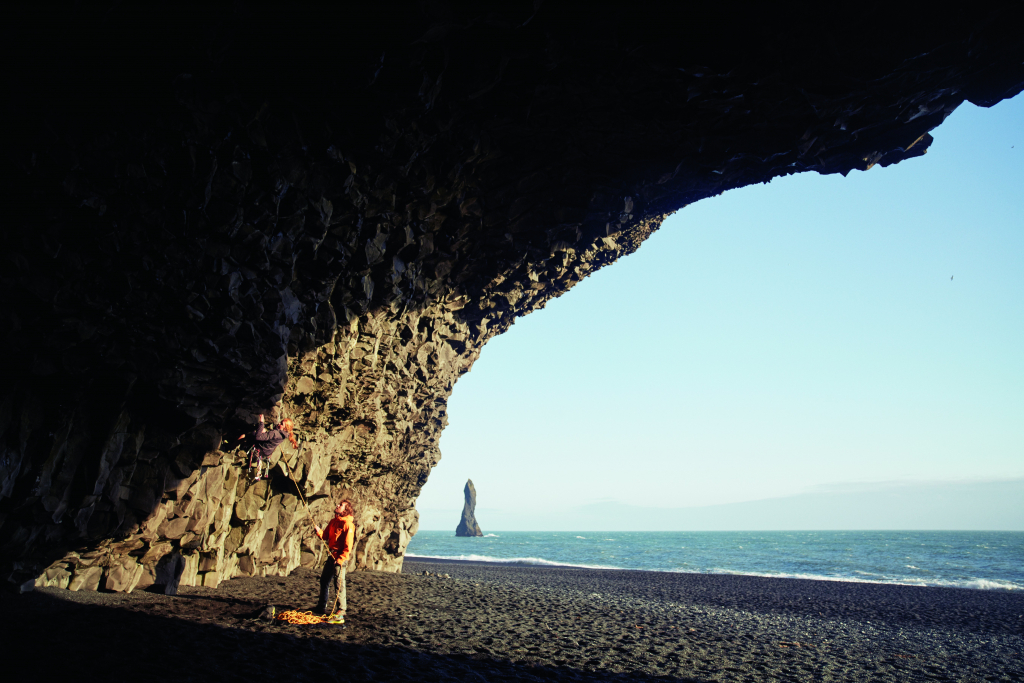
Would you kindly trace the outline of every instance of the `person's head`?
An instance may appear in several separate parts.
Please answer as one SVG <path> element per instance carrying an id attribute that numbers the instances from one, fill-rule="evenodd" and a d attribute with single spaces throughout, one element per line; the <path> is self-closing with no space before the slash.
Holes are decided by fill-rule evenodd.
<path id="1" fill-rule="evenodd" d="M 286 434 L 293 448 L 297 448 L 297 441 L 294 435 L 293 421 L 289 418 L 284 418 L 277 428 Z"/>
<path id="2" fill-rule="evenodd" d="M 351 503 L 347 500 L 341 500 L 336 507 L 334 512 L 336 517 L 353 516 L 354 514 L 354 509 Z"/>

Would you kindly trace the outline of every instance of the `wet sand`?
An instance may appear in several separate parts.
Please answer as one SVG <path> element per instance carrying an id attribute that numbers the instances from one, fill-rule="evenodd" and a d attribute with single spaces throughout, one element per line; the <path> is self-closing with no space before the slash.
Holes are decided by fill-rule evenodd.
<path id="1" fill-rule="evenodd" d="M 302 569 L 287 577 L 233 579 L 217 589 L 187 588 L 176 598 L 143 591 L 127 595 L 45 589 L 23 595 L 3 594 L 5 670 L 11 675 L 72 676 L 76 681 L 158 677 L 174 681 L 342 680 L 347 681 L 1010 681 L 1024 680 L 1024 595 L 1010 592 L 914 587 L 755 577 L 505 566 L 477 563 L 406 561 L 404 574 L 361 572 L 350 575 L 348 628 L 288 625 L 254 618 L 265 605 L 309 610 L 316 601 L 317 575 Z"/>

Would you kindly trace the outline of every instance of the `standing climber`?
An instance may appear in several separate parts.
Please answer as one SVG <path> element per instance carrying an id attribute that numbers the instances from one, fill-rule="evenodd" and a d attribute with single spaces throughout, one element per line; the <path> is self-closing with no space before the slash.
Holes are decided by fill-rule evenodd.
<path id="1" fill-rule="evenodd" d="M 293 422 L 288 418 L 283 419 L 274 430 L 266 430 L 264 424 L 265 417 L 261 413 L 258 417 L 258 423 L 255 435 L 254 456 L 256 468 L 254 481 L 260 480 L 261 476 L 269 476 L 269 459 L 279 445 L 287 438 L 290 442 L 293 448 L 297 448 L 297 441 L 294 435 Z M 244 434 L 239 437 L 240 441 L 248 435 Z M 250 461 L 250 467 L 254 463 Z"/>
<path id="2" fill-rule="evenodd" d="M 348 500 L 342 500 L 334 510 L 334 516 L 325 529 L 315 525 L 316 534 L 326 543 L 329 553 L 320 578 L 320 596 L 316 611 L 327 614 L 332 582 L 335 590 L 337 609 L 333 611 L 329 623 L 344 624 L 344 617 L 347 610 L 345 567 L 353 547 L 355 526 L 353 519 L 354 515 L 354 508 Z"/>

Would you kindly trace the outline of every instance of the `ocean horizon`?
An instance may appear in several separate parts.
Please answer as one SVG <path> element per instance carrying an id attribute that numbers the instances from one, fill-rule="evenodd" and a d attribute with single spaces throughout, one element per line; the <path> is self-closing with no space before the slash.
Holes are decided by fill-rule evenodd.
<path id="1" fill-rule="evenodd" d="M 456 537 L 453 531 L 422 530 L 413 537 L 405 556 L 410 559 L 457 560 L 540 566 L 758 576 L 996 590 L 1024 590 L 1024 531 L 691 531 L 685 532 L 501 531 L 478 537 Z"/>

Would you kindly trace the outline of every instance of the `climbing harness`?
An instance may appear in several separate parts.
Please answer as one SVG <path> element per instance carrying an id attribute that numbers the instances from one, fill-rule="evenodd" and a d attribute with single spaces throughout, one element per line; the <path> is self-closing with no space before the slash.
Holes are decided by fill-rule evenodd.
<path id="1" fill-rule="evenodd" d="M 249 472 L 248 475 L 253 483 L 265 478 L 269 479 L 270 473 L 270 455 L 264 456 L 258 446 L 255 442 L 248 450 L 246 454 L 247 456 Z"/>
<path id="2" fill-rule="evenodd" d="M 249 475 L 254 483 L 265 476 L 269 478 L 269 463 L 262 455 L 255 444 L 248 450 L 248 459 Z M 264 464 L 266 467 L 266 473 L 262 472 Z"/>

